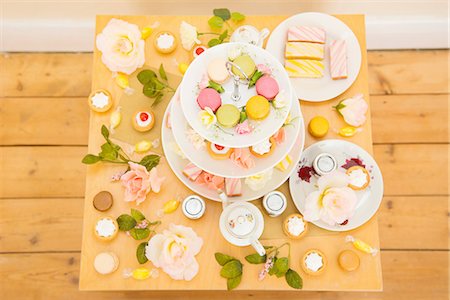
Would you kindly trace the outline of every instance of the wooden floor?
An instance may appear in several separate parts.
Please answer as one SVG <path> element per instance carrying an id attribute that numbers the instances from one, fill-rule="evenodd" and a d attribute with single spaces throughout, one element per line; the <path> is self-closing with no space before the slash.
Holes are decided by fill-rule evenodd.
<path id="1" fill-rule="evenodd" d="M 162 298 L 199 299 L 224 298 L 231 295 L 226 293 L 192 293 L 91 293 L 78 291 L 78 280 L 85 178 L 85 167 L 79 161 L 86 152 L 89 112 L 85 97 L 90 93 L 91 53 L 77 54 L 5 54 L 0 57 L 0 167 L 0 290 L 2 299 L 127 299 Z M 233 293 L 235 299 L 305 298 L 309 299 L 448 299 L 449 225 L 448 159 L 449 149 L 448 116 L 449 102 L 448 51 L 374 51 L 369 53 L 369 67 L 373 125 L 374 154 L 383 172 L 385 184 L 385 197 L 379 212 L 384 288 L 384 293 L 279 293 L 275 294 L 244 292 Z"/>

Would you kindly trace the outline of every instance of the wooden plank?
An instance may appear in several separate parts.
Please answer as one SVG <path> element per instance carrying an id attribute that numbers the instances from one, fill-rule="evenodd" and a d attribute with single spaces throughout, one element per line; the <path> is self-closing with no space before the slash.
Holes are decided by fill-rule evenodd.
<path id="1" fill-rule="evenodd" d="M 4 199 L 0 201 L 0 252 L 31 252 L 54 251 L 81 251 L 81 232 L 83 216 L 83 198 L 66 198 L 32 199 Z M 380 229 L 380 240 L 382 249 L 448 249 L 447 238 L 447 213 L 448 205 L 446 197 L 386 197 L 383 202 L 378 214 Z M 20 216 L 20 222 L 17 222 L 17 216 Z"/>
<path id="2" fill-rule="evenodd" d="M 5 99 L 0 99 L 1 103 L 0 116 L 0 140 L 2 145 L 87 145 L 87 136 L 89 120 L 89 109 L 85 98 L 7 98 Z"/>
<path id="3" fill-rule="evenodd" d="M 89 94 L 91 87 L 92 53 L 13 53 L 0 55 L 0 65 L 4 67 L 0 69 L 0 97 L 52 97 L 56 96 L 69 97 L 83 97 Z M 449 92 L 449 78 L 447 72 L 448 50 L 426 50 L 420 51 L 409 50 L 405 51 L 368 51 L 369 73 L 369 89 L 371 94 L 441 94 Z"/>
<path id="4" fill-rule="evenodd" d="M 0 174 L 0 198 L 69 197 L 82 197 L 84 193 L 84 179 L 86 168 L 81 162 L 82 157 L 87 153 L 87 147 L 11 147 L 0 147 L 0 166 L 2 170 L 9 170 Z M 448 195 L 448 183 L 447 176 L 443 170 L 448 160 L 448 154 L 449 146 L 445 144 L 399 144 L 395 145 L 374 145 L 374 156 L 382 171 L 385 187 L 385 195 Z"/>
<path id="5" fill-rule="evenodd" d="M 98 300 L 107 299 L 178 299 L 182 298 L 187 300 L 196 299 L 229 299 L 230 295 L 235 299 L 273 299 L 281 296 L 285 299 L 297 299 L 301 297 L 307 299 L 335 299 L 339 300 L 366 299 L 401 300 L 429 299 L 438 300 L 447 299 L 448 294 L 448 252 L 422 251 L 383 251 L 381 255 L 384 277 L 384 291 L 380 293 L 369 293 L 295 292 L 291 291 L 279 293 L 264 291 L 260 292 L 238 291 L 232 293 L 213 291 L 159 292 L 155 291 L 147 292 L 78 292 L 79 259 L 80 253 L 7 254 L 0 255 L 0 273 L 2 280 L 2 294 L 5 299 L 59 299 L 63 294 L 65 299 L 81 299 L 85 300 L 94 299 Z M 123 268 L 129 266 L 121 266 L 119 271 Z"/>
<path id="6" fill-rule="evenodd" d="M 85 98 L 8 98 L 0 99 L 2 105 L 0 111 L 0 145 L 87 145 L 88 134 L 89 112 Z M 383 95 L 371 97 L 373 136 L 374 143 L 445 143 L 449 141 L 448 127 L 444 126 L 447 122 L 448 95 Z"/>

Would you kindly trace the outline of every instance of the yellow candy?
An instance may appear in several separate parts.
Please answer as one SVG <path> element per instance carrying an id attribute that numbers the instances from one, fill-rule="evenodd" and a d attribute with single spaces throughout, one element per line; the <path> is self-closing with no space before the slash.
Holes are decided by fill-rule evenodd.
<path id="1" fill-rule="evenodd" d="M 378 249 L 372 247 L 368 244 L 358 239 L 355 239 L 353 236 L 349 235 L 345 238 L 346 243 L 347 242 L 351 242 L 355 248 L 363 252 L 370 254 L 374 256 L 378 253 Z"/>
<path id="2" fill-rule="evenodd" d="M 185 74 L 186 71 L 189 65 L 185 63 L 179 63 L 178 66 L 179 71 L 183 74 Z"/>
<path id="3" fill-rule="evenodd" d="M 120 110 L 120 106 L 111 114 L 110 119 L 110 128 L 115 128 L 120 124 L 122 116 L 121 115 Z"/>
<path id="4" fill-rule="evenodd" d="M 321 116 L 317 116 L 313 118 L 312 118 L 308 126 L 308 130 L 309 132 L 312 136 L 320 138 L 325 136 L 328 132 L 329 128 L 329 124 L 326 118 L 325 118 Z"/>
<path id="5" fill-rule="evenodd" d="M 150 277 L 150 271 L 148 269 L 144 268 L 139 268 L 134 270 L 133 269 L 132 276 L 133 278 L 138 280 L 142 280 L 146 279 Z"/>
<path id="6" fill-rule="evenodd" d="M 180 201 L 176 200 L 169 200 L 164 204 L 163 209 L 164 213 L 167 214 L 174 212 L 178 207 L 180 203 Z"/>
<path id="7" fill-rule="evenodd" d="M 342 136 L 345 137 L 351 137 L 355 135 L 358 131 L 358 129 L 352 126 L 348 126 L 341 128 L 338 133 Z"/>
<path id="8" fill-rule="evenodd" d="M 135 148 L 135 152 L 141 153 L 146 152 L 150 150 L 152 146 L 152 144 L 151 142 L 146 140 L 143 140 L 137 143 L 136 142 Z"/>
<path id="9" fill-rule="evenodd" d="M 141 31 L 141 36 L 143 40 L 144 38 L 144 40 L 148 38 L 152 33 L 153 32 L 153 28 L 151 27 L 144 27 Z"/>
<path id="10" fill-rule="evenodd" d="M 123 89 L 125 89 L 129 87 L 129 82 L 128 77 L 127 75 L 122 73 L 118 73 L 115 79 L 117 85 Z"/>

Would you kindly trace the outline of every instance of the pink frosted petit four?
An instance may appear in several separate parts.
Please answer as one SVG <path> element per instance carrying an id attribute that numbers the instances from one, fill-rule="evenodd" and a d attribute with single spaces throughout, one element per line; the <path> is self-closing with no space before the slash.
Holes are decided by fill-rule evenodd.
<path id="1" fill-rule="evenodd" d="M 347 78 L 347 49 L 345 40 L 333 40 L 330 45 L 330 71 L 332 79 L 343 79 Z"/>
<path id="2" fill-rule="evenodd" d="M 308 42 L 324 44 L 325 42 L 326 34 L 325 30 L 322 29 L 317 27 L 307 26 L 293 26 L 288 29 L 288 42 Z"/>
<path id="3" fill-rule="evenodd" d="M 202 172 L 202 169 L 199 168 L 191 162 L 187 164 L 183 170 L 183 174 L 187 177 L 192 181 L 194 181 L 199 177 Z"/>
<path id="4" fill-rule="evenodd" d="M 236 196 L 240 196 L 242 193 L 242 188 L 241 179 L 239 178 L 225 178 L 225 191 L 227 196 L 231 197 Z"/>

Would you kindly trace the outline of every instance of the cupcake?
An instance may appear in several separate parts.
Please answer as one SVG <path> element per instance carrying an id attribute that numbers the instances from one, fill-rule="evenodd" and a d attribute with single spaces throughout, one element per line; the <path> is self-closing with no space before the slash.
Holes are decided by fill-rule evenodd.
<path id="1" fill-rule="evenodd" d="M 306 233 L 308 229 L 308 223 L 304 220 L 302 215 L 298 214 L 291 214 L 284 220 L 283 225 L 283 230 L 286 235 L 290 238 L 295 239 L 299 239 L 303 237 Z"/>
<path id="2" fill-rule="evenodd" d="M 140 132 L 144 132 L 148 131 L 154 127 L 155 121 L 154 113 L 150 111 L 141 110 L 136 112 L 135 113 L 132 118 L 133 128 Z"/>
<path id="3" fill-rule="evenodd" d="M 259 158 L 261 158 L 269 156 L 274 153 L 276 146 L 276 142 L 275 140 L 272 136 L 271 138 L 260 143 L 252 146 L 249 148 L 251 153 L 255 156 Z"/>
<path id="4" fill-rule="evenodd" d="M 168 31 L 162 31 L 164 32 L 159 32 L 156 36 L 154 40 L 154 45 L 156 49 L 159 53 L 166 54 L 170 53 L 174 51 L 177 45 L 177 42 L 174 35 L 170 32 Z"/>
<path id="5" fill-rule="evenodd" d="M 95 236 L 101 240 L 105 241 L 109 241 L 115 238 L 117 235 L 119 228 L 118 224 L 116 220 L 110 217 L 103 217 L 97 220 L 94 230 Z"/>
<path id="6" fill-rule="evenodd" d="M 351 189 L 356 190 L 364 190 L 369 185 L 370 181 L 370 175 L 368 171 L 363 167 L 359 166 L 354 166 L 349 168 L 346 172 L 346 173 L 349 177 L 349 183 L 348 185 Z"/>
<path id="7" fill-rule="evenodd" d="M 320 275 L 326 267 L 327 263 L 326 257 L 325 256 L 322 252 L 316 249 L 311 249 L 306 252 L 303 257 L 301 261 L 301 265 L 303 269 L 307 274 L 312 275 Z"/>
<path id="8" fill-rule="evenodd" d="M 92 92 L 91 93 L 88 98 L 88 102 L 89 106 L 93 111 L 98 112 L 104 112 L 108 111 L 111 107 L 113 103 L 112 102 L 112 98 L 111 94 L 107 91 L 103 89 L 99 89 Z"/>
<path id="9" fill-rule="evenodd" d="M 207 147 L 206 147 L 209 154 L 212 158 L 219 160 L 223 160 L 228 159 L 233 151 L 233 149 L 228 147 L 221 146 L 217 144 L 212 143 L 208 141 L 207 143 Z"/>

